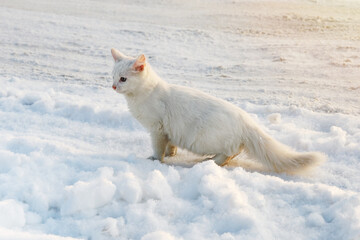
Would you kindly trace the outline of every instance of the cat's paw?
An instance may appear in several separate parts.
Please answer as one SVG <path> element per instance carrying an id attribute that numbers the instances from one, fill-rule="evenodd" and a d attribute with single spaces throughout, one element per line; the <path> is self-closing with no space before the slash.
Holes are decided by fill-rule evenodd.
<path id="1" fill-rule="evenodd" d="M 168 145 L 165 156 L 168 157 L 172 157 L 176 155 L 177 153 L 177 147 L 175 146 L 171 146 L 169 147 Z"/>

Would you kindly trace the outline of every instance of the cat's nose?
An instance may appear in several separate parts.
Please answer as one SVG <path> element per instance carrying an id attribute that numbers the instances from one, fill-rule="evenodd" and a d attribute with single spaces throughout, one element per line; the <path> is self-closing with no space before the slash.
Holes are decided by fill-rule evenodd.
<path id="1" fill-rule="evenodd" d="M 112 87 L 115 91 L 116 90 L 116 86 L 114 85 L 112 85 Z"/>

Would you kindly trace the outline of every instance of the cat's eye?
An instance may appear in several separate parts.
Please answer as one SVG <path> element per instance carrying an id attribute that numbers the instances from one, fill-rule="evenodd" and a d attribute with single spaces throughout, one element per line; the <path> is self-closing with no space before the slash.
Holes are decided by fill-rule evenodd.
<path id="1" fill-rule="evenodd" d="M 120 81 L 122 82 L 126 82 L 127 78 L 123 77 L 120 77 Z"/>

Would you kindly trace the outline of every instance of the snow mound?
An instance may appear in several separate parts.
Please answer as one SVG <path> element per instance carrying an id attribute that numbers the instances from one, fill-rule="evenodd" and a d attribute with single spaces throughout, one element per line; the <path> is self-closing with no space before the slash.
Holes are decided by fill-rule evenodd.
<path id="1" fill-rule="evenodd" d="M 97 208 L 104 206 L 112 200 L 116 190 L 116 186 L 112 182 L 107 179 L 100 178 L 88 182 L 78 181 L 73 185 L 65 187 L 65 198 L 63 203 L 61 207 L 61 214 L 65 216 L 70 214 L 90 212 L 90 213 Z"/>
<path id="2" fill-rule="evenodd" d="M 142 237 L 141 240 L 175 240 L 175 238 L 170 234 L 166 232 L 161 231 L 157 231 L 155 232 L 149 233 Z"/>
<path id="3" fill-rule="evenodd" d="M 268 115 L 268 119 L 270 123 L 275 124 L 277 124 L 281 122 L 281 114 L 277 113 L 273 113 L 273 114 Z"/>
<path id="4" fill-rule="evenodd" d="M 54 235 L 46 234 L 33 233 L 27 232 L 21 232 L 13 230 L 11 230 L 3 228 L 0 227 L 0 240 L 79 240 L 79 238 L 63 237 L 58 236 Z"/>
<path id="5" fill-rule="evenodd" d="M 124 199 L 126 202 L 131 203 L 135 203 L 139 202 L 142 198 L 143 194 L 143 190 L 141 185 L 142 183 L 134 174 L 130 172 L 126 172 L 117 178 L 117 187 L 119 194 L 119 198 Z"/>
<path id="6" fill-rule="evenodd" d="M 7 199 L 9 200 L 0 201 L 0 227 L 11 228 L 19 228 L 24 226 L 26 222 L 25 214 L 23 205 L 17 201 L 12 199 Z"/>

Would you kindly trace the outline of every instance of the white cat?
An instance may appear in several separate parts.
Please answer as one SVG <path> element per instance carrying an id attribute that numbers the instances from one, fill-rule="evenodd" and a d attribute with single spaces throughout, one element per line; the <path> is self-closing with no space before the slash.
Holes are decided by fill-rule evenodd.
<path id="1" fill-rule="evenodd" d="M 183 148 L 200 155 L 214 155 L 213 159 L 218 165 L 223 166 L 243 150 L 250 156 L 260 161 L 269 171 L 294 173 L 304 170 L 325 160 L 324 154 L 318 153 L 298 153 L 277 141 L 264 132 L 250 117 L 245 111 L 228 102 L 187 87 L 169 84 L 162 80 L 153 70 L 147 62 L 144 55 L 134 58 L 126 56 L 115 49 L 110 49 L 115 62 L 113 72 L 113 89 L 125 96 L 131 113 L 144 127 L 150 131 L 154 154 L 153 159 L 157 159 L 163 162 L 165 156 L 172 156 L 176 154 L 177 147 Z"/>

